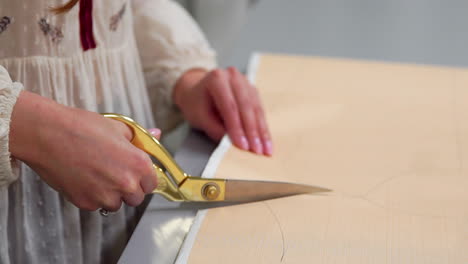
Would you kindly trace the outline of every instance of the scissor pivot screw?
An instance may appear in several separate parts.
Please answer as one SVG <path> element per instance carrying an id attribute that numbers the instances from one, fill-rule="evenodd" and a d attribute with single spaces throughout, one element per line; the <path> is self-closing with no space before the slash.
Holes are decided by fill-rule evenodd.
<path id="1" fill-rule="evenodd" d="M 219 187 L 217 184 L 213 183 L 208 183 L 204 185 L 202 189 L 202 195 L 204 199 L 209 200 L 214 200 L 219 196 L 220 192 Z"/>

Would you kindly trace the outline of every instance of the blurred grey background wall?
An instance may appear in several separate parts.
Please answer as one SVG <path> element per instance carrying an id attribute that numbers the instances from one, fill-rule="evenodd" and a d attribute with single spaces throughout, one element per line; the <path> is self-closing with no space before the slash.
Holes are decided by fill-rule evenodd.
<path id="1" fill-rule="evenodd" d="M 225 66 L 228 62 L 242 29 L 247 21 L 247 15 L 250 8 L 256 1 L 252 0 L 178 0 L 178 2 L 184 6 L 197 21 L 205 33 L 212 46 L 217 52 L 220 64 Z"/>
<path id="2" fill-rule="evenodd" d="M 246 0 L 186 0 L 182 3 L 192 14 L 199 23 L 219 55 L 219 61 L 222 66 L 233 65 L 244 69 L 251 51 L 265 51 L 378 60 L 459 66 L 468 66 L 468 0 L 462 0 L 260 0 L 256 1 Z"/>

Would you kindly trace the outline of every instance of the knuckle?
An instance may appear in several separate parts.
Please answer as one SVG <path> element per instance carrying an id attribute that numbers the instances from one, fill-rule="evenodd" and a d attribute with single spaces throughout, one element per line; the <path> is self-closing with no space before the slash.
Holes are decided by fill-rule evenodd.
<path id="1" fill-rule="evenodd" d="M 147 165 L 144 167 L 142 167 L 143 171 L 143 175 L 153 175 L 154 173 L 153 163 L 152 163 L 151 159 L 148 159 Z"/>
<path id="2" fill-rule="evenodd" d="M 229 110 L 230 111 L 233 113 L 239 112 L 238 111 L 238 107 L 237 103 L 233 100 L 229 100 L 227 103 L 227 107 Z"/>
<path id="3" fill-rule="evenodd" d="M 145 152 L 138 150 L 133 152 L 132 158 L 134 162 L 134 166 L 139 169 L 142 167 L 147 166 L 150 160 L 148 156 Z"/>
<path id="4" fill-rule="evenodd" d="M 231 67 L 233 71 L 236 75 L 240 77 L 244 77 L 244 75 L 235 67 Z"/>
<path id="5" fill-rule="evenodd" d="M 133 134 L 131 130 L 128 126 L 121 122 L 119 122 L 118 127 L 119 125 L 119 129 L 124 137 L 129 140 L 131 140 L 133 136 Z"/>
<path id="6" fill-rule="evenodd" d="M 231 75 L 232 76 L 235 78 L 239 78 L 243 76 L 241 74 L 236 67 L 231 66 L 230 65 L 227 69 Z"/>
<path id="7" fill-rule="evenodd" d="M 143 196 L 145 195 L 142 195 L 140 196 L 136 199 L 135 204 L 134 206 L 138 206 L 139 205 L 143 202 L 145 197 Z"/>
<path id="8" fill-rule="evenodd" d="M 138 152 L 141 153 L 137 156 L 139 156 L 136 160 L 136 168 L 138 173 L 142 176 L 147 175 L 152 173 L 152 168 L 153 168 L 151 159 L 149 157 L 146 153 L 142 152 Z"/>
<path id="9" fill-rule="evenodd" d="M 242 109 L 243 112 L 248 112 L 256 110 L 254 109 L 256 108 L 252 105 L 247 97 L 241 97 L 239 101 L 239 108 Z"/>
<path id="10" fill-rule="evenodd" d="M 120 178 L 120 182 L 118 184 L 119 186 L 121 191 L 125 193 L 134 193 L 138 191 L 139 184 L 139 180 L 135 173 L 129 172 L 125 173 L 124 172 Z"/>
<path id="11" fill-rule="evenodd" d="M 138 180 L 140 180 L 142 176 L 148 173 L 148 172 L 152 167 L 152 162 L 148 155 L 144 152 L 136 148 L 134 152 L 133 150 L 129 156 L 129 162 L 128 164 L 129 172 L 127 176 L 131 178 L 135 178 Z"/>
<path id="12" fill-rule="evenodd" d="M 125 197 L 124 200 L 127 205 L 132 206 L 134 207 L 139 205 L 143 202 L 144 198 L 144 196 L 142 195 L 133 195 L 131 196 Z"/>
<path id="13" fill-rule="evenodd" d="M 125 202 L 128 206 L 135 207 L 141 204 L 141 201 L 133 199 L 131 200 L 126 200 Z"/>
<path id="14" fill-rule="evenodd" d="M 147 194 L 149 194 L 153 192 L 156 188 L 158 184 L 158 183 L 156 175 L 151 175 L 153 176 L 146 176 L 148 177 L 145 184 L 142 184 L 142 188 L 144 193 Z"/>
<path id="15" fill-rule="evenodd" d="M 110 211 L 117 211 L 120 209 L 122 202 L 120 198 L 116 195 L 111 195 L 113 196 L 108 197 L 104 203 L 103 208 Z"/>
<path id="16" fill-rule="evenodd" d="M 223 78 L 224 77 L 224 73 L 222 69 L 215 69 L 210 72 L 210 76 L 211 78 L 219 80 Z"/>

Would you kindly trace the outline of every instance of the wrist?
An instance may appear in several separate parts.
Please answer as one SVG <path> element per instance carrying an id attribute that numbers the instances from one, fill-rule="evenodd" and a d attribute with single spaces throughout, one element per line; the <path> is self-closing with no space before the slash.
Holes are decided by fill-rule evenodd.
<path id="1" fill-rule="evenodd" d="M 182 95 L 192 88 L 198 83 L 206 76 L 207 72 L 207 71 L 203 69 L 196 68 L 187 71 L 178 79 L 175 85 L 172 93 L 172 97 L 174 104 L 178 106 L 180 108 L 181 105 L 183 100 L 183 96 Z"/>
<path id="2" fill-rule="evenodd" d="M 37 162 L 43 151 L 41 142 L 45 135 L 49 131 L 53 128 L 52 123 L 62 122 L 64 116 L 66 112 L 66 107 L 59 104 L 52 100 L 26 91 L 21 92 L 13 109 L 10 122 L 9 149 L 12 156 L 24 161 Z"/>

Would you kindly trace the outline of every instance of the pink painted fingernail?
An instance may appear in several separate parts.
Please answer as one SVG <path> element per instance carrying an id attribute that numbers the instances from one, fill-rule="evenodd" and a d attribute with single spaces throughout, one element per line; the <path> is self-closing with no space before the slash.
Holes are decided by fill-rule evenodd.
<path id="1" fill-rule="evenodd" d="M 245 136 L 242 136 L 240 142 L 241 140 L 241 148 L 244 150 L 248 150 L 249 148 L 249 144 Z"/>
<path id="2" fill-rule="evenodd" d="M 271 156 L 273 155 L 273 146 L 271 140 L 267 140 L 264 144 L 265 148 L 264 147 L 265 153 L 266 155 Z"/>
<path id="3" fill-rule="evenodd" d="M 254 137 L 254 142 L 253 151 L 257 154 L 262 154 L 262 144 L 259 138 L 257 136 L 255 139 Z"/>
<path id="4" fill-rule="evenodd" d="M 161 135 L 161 130 L 156 128 L 151 128 L 153 129 L 149 129 L 148 131 L 153 137 L 157 137 Z"/>

